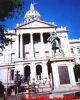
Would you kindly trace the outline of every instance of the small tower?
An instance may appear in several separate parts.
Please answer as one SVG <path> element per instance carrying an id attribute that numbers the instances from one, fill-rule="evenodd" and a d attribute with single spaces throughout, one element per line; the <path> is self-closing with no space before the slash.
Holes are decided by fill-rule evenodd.
<path id="1" fill-rule="evenodd" d="M 35 20 L 41 20 L 41 17 L 38 11 L 35 10 L 34 6 L 35 5 L 31 3 L 30 8 L 31 9 L 27 11 L 24 17 L 24 22 L 29 22 Z"/>

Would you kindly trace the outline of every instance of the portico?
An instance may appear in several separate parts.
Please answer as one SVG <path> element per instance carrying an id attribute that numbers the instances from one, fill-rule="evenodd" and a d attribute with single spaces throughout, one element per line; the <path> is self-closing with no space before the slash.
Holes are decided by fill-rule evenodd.
<path id="1" fill-rule="evenodd" d="M 49 44 L 44 42 L 46 41 L 47 43 L 47 40 L 42 39 L 44 38 L 44 34 L 47 34 L 47 37 L 45 38 L 48 38 L 50 34 L 51 33 L 24 33 L 26 34 L 21 34 L 17 35 L 17 42 L 16 40 L 17 44 L 17 51 L 20 51 L 18 52 L 17 53 L 17 58 L 19 58 L 23 60 L 23 58 L 26 59 L 25 54 L 26 52 L 28 56 L 29 53 L 29 59 L 34 59 L 36 55 L 36 54 L 41 55 L 38 57 L 45 58 L 45 49 L 44 51 L 45 44 Z"/>

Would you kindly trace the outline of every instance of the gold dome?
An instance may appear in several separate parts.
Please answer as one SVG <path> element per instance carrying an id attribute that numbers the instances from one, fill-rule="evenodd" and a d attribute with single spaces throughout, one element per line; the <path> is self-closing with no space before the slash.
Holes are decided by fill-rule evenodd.
<path id="1" fill-rule="evenodd" d="M 29 12 L 28 10 L 24 17 L 24 21 L 28 21 L 26 22 L 36 19 L 41 19 L 41 17 L 38 11 L 35 10 L 34 6 L 35 5 L 31 3 L 30 8 Z"/>

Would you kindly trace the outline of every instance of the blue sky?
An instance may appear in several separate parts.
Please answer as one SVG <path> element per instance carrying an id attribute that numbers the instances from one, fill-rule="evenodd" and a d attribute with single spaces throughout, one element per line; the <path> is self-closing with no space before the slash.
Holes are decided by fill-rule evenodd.
<path id="1" fill-rule="evenodd" d="M 56 22 L 54 23 L 60 27 L 61 26 L 65 27 L 65 26 L 67 27 L 69 31 L 68 33 L 69 39 L 75 39 L 80 38 L 80 0 L 24 0 L 25 4 L 24 11 L 23 15 L 18 17 L 18 19 L 15 18 L 11 19 L 8 18 L 4 23 L 6 27 L 7 30 L 7 28 L 11 29 L 15 29 L 13 28 L 15 27 L 17 23 L 21 23 L 23 20 L 23 18 L 25 14 L 27 11 L 28 10 L 29 10 L 30 3 L 34 1 L 34 2 L 38 2 L 38 3 L 35 7 L 36 10 L 39 11 L 39 12 L 42 17 L 44 21 L 51 22 Z"/>

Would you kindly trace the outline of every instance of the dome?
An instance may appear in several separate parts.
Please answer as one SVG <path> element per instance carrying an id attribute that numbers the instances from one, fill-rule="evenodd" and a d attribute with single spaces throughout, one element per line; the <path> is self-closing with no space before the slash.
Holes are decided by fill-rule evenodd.
<path id="1" fill-rule="evenodd" d="M 35 19 L 36 19 L 40 20 L 41 18 L 41 17 L 38 11 L 35 10 L 34 6 L 35 5 L 31 3 L 30 8 L 29 12 L 28 10 L 24 17 L 24 21 L 27 22 L 31 21 Z"/>

